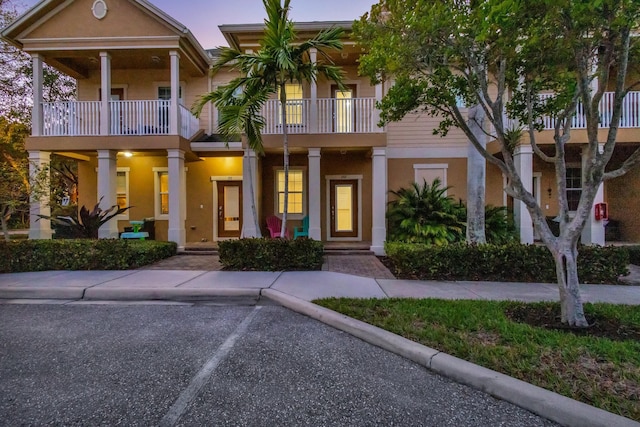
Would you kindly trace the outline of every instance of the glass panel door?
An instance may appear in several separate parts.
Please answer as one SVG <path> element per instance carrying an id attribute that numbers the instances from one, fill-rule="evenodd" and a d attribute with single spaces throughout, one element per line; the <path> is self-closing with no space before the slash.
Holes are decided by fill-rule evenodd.
<path id="1" fill-rule="evenodd" d="M 331 226 L 331 237 L 358 237 L 358 180 L 330 180 L 330 204 Z"/>
<path id="2" fill-rule="evenodd" d="M 225 182 L 218 182 L 218 237 L 240 237 L 242 225 L 242 183 L 239 181 L 227 181 Z"/>

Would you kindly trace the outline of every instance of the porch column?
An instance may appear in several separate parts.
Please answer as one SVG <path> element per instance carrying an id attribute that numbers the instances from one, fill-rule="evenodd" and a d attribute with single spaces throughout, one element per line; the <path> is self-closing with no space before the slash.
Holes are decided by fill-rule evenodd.
<path id="1" fill-rule="evenodd" d="M 179 249 L 183 249 L 186 241 L 185 223 L 186 217 L 186 181 L 184 164 L 185 152 L 179 149 L 167 149 L 168 169 L 169 193 L 168 197 L 169 205 L 168 240 L 177 243 Z"/>
<path id="2" fill-rule="evenodd" d="M 310 86 L 310 107 L 309 111 L 310 119 L 310 133 L 318 133 L 318 116 L 317 85 L 317 81 L 312 79 Z M 311 63 L 316 64 L 317 60 L 317 49 L 312 47 L 309 51 L 310 59 Z"/>
<path id="3" fill-rule="evenodd" d="M 380 117 L 381 111 L 374 106 L 372 117 L 372 121 L 371 128 L 373 132 L 381 132 L 383 128 L 380 128 L 378 124 L 380 121 Z M 381 101 L 383 97 L 383 83 L 381 82 L 375 85 L 375 99 L 376 103 Z"/>
<path id="4" fill-rule="evenodd" d="M 516 170 L 520 177 L 525 189 L 530 192 L 532 191 L 533 177 L 533 151 L 530 145 L 520 145 L 515 148 L 514 159 Z M 533 223 L 529 212 L 524 203 L 514 198 L 514 219 L 520 234 L 520 241 L 524 244 L 530 244 L 534 242 Z"/>
<path id="5" fill-rule="evenodd" d="M 105 210 L 117 204 L 117 151 L 113 150 L 98 150 L 98 194 L 97 194 L 101 209 Z M 117 219 L 114 218 L 103 225 L 98 231 L 98 238 L 118 238 L 118 228 Z"/>
<path id="6" fill-rule="evenodd" d="M 595 197 L 584 227 L 581 237 L 581 242 L 586 245 L 598 245 L 603 246 L 605 243 L 605 222 L 602 220 L 596 220 L 594 206 L 596 204 L 604 202 L 604 197 L 603 184 L 600 184 Z M 584 181 L 584 172 L 586 169 L 586 164 L 585 164 L 588 153 L 588 145 L 585 145 L 582 149 L 582 163 L 583 183 Z M 603 144 L 599 144 L 599 149 L 602 153 L 603 148 Z"/>
<path id="7" fill-rule="evenodd" d="M 47 179 L 41 184 L 43 188 L 38 188 L 38 191 L 31 195 L 30 204 L 30 220 L 29 239 L 51 239 L 52 233 L 50 220 L 46 219 L 40 219 L 39 215 L 50 215 L 49 197 L 50 193 L 49 180 Z M 29 173 L 33 180 L 37 176 L 44 170 L 49 177 L 50 152 L 40 151 L 28 151 L 29 163 Z"/>
<path id="8" fill-rule="evenodd" d="M 309 238 L 316 240 L 321 240 L 321 169 L 320 165 L 321 157 L 321 152 L 320 148 L 308 148 L 308 205 L 309 227 Z"/>
<path id="9" fill-rule="evenodd" d="M 470 140 L 467 145 L 467 222 L 466 241 L 469 243 L 486 243 L 485 226 L 485 199 L 486 177 L 486 160 L 473 144 Z M 468 125 L 475 138 L 481 143 L 483 147 L 486 147 L 486 136 L 483 130 L 485 118 L 485 113 L 480 105 L 474 105 L 468 109 Z"/>
<path id="10" fill-rule="evenodd" d="M 100 52 L 101 64 L 101 96 L 100 119 L 100 135 L 110 135 L 110 113 L 109 102 L 111 98 L 111 55 L 107 52 Z"/>
<path id="11" fill-rule="evenodd" d="M 41 55 L 37 54 L 32 54 L 33 76 L 33 97 L 32 120 L 32 136 L 41 136 L 43 129 L 43 59 Z"/>
<path id="12" fill-rule="evenodd" d="M 170 122 L 170 134 L 178 136 L 180 127 L 179 114 L 179 99 L 180 83 L 179 64 L 180 56 L 177 51 L 170 51 L 171 76 L 170 77 L 171 89 Z"/>
<path id="13" fill-rule="evenodd" d="M 241 235 L 243 237 L 261 237 L 262 235 L 257 219 L 258 218 L 257 207 L 258 182 L 257 159 L 255 152 L 247 148 L 244 153 L 243 160 L 243 229 Z M 251 190 L 253 187 L 253 193 Z"/>
<path id="14" fill-rule="evenodd" d="M 387 194 L 387 167 L 386 148 L 373 148 L 372 159 L 372 244 L 370 248 L 376 255 L 384 255 L 384 243 L 386 239 L 386 216 Z"/>

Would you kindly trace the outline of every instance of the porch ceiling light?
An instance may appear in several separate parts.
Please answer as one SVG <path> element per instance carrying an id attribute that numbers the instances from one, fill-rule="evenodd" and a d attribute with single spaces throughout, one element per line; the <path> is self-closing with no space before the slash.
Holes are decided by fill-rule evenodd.
<path id="1" fill-rule="evenodd" d="M 129 158 L 133 156 L 133 153 L 129 151 L 125 151 L 125 152 L 120 153 L 125 157 Z"/>

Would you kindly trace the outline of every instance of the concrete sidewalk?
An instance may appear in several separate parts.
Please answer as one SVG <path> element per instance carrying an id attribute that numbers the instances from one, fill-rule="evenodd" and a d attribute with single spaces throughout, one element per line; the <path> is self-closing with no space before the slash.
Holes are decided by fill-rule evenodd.
<path id="1" fill-rule="evenodd" d="M 257 300 L 265 289 L 272 289 L 308 301 L 326 297 L 391 298 L 396 297 L 421 298 L 540 301 L 558 301 L 558 288 L 555 284 L 487 282 L 454 282 L 375 279 L 328 271 L 298 272 L 241 272 L 186 270 L 129 270 L 125 271 L 53 271 L 0 274 L 0 299 L 115 300 L 185 300 L 230 297 L 253 298 Z M 581 285 L 584 302 L 601 302 L 636 305 L 640 305 L 640 287 L 605 285 Z"/>

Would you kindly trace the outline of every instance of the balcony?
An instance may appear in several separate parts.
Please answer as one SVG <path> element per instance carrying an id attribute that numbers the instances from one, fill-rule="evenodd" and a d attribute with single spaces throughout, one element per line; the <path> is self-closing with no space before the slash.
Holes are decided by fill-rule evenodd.
<path id="1" fill-rule="evenodd" d="M 640 92 L 629 92 L 623 100 L 622 111 L 619 128 L 640 128 Z M 600 120 L 600 128 L 609 128 L 613 112 L 614 98 L 614 92 L 605 92 L 605 93 L 599 104 Z M 582 103 L 578 103 L 576 113 L 572 119 L 571 126 L 572 129 L 586 129 L 586 120 Z M 544 130 L 552 130 L 555 128 L 556 120 L 550 117 L 543 117 L 542 121 L 544 126 Z M 542 99 L 548 98 L 553 95 L 542 95 Z"/>
<path id="2" fill-rule="evenodd" d="M 165 100 L 138 100 L 136 101 L 109 101 L 109 115 L 111 119 L 107 135 L 117 136 L 134 135 L 171 135 L 170 117 L 171 101 Z M 43 118 L 41 136 L 59 137 L 63 136 L 95 136 L 106 135 L 101 131 L 100 120 L 101 101 L 62 101 L 60 102 L 42 103 Z M 190 139 L 199 131 L 199 121 L 186 107 L 178 105 L 178 134 L 186 139 Z"/>
<path id="3" fill-rule="evenodd" d="M 384 131 L 378 127 L 379 113 L 375 106 L 376 98 L 352 98 L 346 99 L 324 98 L 322 99 L 299 99 L 287 101 L 287 131 L 291 134 L 344 134 L 367 133 L 379 133 Z M 266 123 L 262 133 L 266 135 L 282 133 L 281 107 L 279 100 L 268 100 L 261 113 Z"/>

